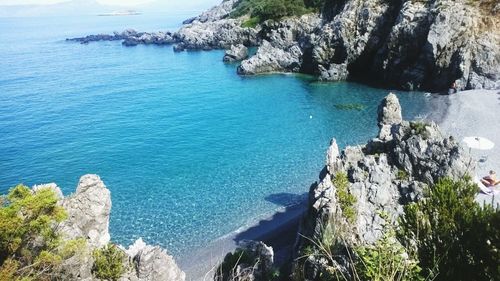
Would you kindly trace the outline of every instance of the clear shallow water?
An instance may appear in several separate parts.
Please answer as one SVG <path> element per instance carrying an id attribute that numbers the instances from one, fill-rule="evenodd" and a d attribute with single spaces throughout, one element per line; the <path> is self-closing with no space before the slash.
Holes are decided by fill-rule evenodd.
<path id="1" fill-rule="evenodd" d="M 180 21 L 189 15 L 174 17 L 159 16 L 109 17 L 0 19 L 0 189 L 2 193 L 21 181 L 28 185 L 56 181 L 66 195 L 73 192 L 80 176 L 87 173 L 98 173 L 112 192 L 111 234 L 115 242 L 127 244 L 142 236 L 149 243 L 161 244 L 174 254 L 179 255 L 233 231 L 282 206 L 290 204 L 307 191 L 322 167 L 330 138 L 335 136 L 341 146 L 364 142 L 377 133 L 376 118 L 377 105 L 388 91 L 350 83 L 323 84 L 306 77 L 291 75 L 278 75 L 243 78 L 236 75 L 236 65 L 225 65 L 221 62 L 223 51 L 174 53 L 170 47 L 144 46 L 125 48 L 118 42 L 105 42 L 86 45 L 64 42 L 63 38 L 124 29 L 131 27 L 141 30 L 175 29 Z M 428 107 L 425 98 L 420 93 L 399 93 L 406 118 L 413 118 Z M 349 103 L 365 105 L 363 110 L 339 110 L 335 105 Z"/>

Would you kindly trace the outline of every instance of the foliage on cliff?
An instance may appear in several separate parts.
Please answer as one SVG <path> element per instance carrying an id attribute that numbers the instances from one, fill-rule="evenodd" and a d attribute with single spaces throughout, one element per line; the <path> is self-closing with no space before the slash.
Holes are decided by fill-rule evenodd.
<path id="1" fill-rule="evenodd" d="M 323 5 L 324 0 L 242 0 L 235 5 L 234 10 L 231 14 L 231 17 L 239 17 L 245 15 L 250 15 L 252 22 L 263 21 L 271 19 L 276 20 L 289 16 L 299 16 L 311 12 L 319 10 Z"/>
<path id="2" fill-rule="evenodd" d="M 405 215 L 402 219 L 399 236 L 402 242 L 409 248 L 415 248 L 425 275 L 430 277 L 434 280 L 497 280 L 500 276 L 500 248 L 500 212 L 489 205 L 481 206 L 474 200 L 477 189 L 476 185 L 467 180 L 455 181 L 448 179 L 442 179 L 430 190 L 426 199 L 409 205 L 405 207 Z"/>
<path id="3" fill-rule="evenodd" d="M 53 276 L 57 276 L 60 266 L 64 260 L 76 254 L 86 241 L 78 240 L 62 241 L 53 226 L 67 218 L 63 208 L 57 205 L 57 196 L 51 189 L 42 189 L 34 193 L 27 186 L 19 185 L 10 191 L 8 195 L 0 198 L 0 280 L 50 280 Z"/>
<path id="4" fill-rule="evenodd" d="M 94 261 L 94 265 L 92 269 L 93 275 L 100 279 L 114 281 L 119 279 L 121 275 L 125 272 L 125 268 L 124 264 L 126 261 L 126 257 L 125 253 L 116 246 L 112 244 L 108 244 L 107 246 L 101 249 L 96 249 L 93 253 Z"/>

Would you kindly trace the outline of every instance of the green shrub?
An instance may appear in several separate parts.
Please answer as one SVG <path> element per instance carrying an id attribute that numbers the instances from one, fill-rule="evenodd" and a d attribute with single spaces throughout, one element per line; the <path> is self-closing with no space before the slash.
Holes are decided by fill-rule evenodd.
<path id="1" fill-rule="evenodd" d="M 428 190 L 426 198 L 417 203 L 413 203 L 405 207 L 405 214 L 401 221 L 398 236 L 405 246 L 410 249 L 414 248 L 419 258 L 424 275 L 436 280 L 498 280 L 500 273 L 500 219 L 499 211 L 490 206 L 481 207 L 475 200 L 477 186 L 467 179 L 456 181 L 449 179 L 442 179 L 435 186 Z"/>
<path id="2" fill-rule="evenodd" d="M 349 182 L 347 176 L 347 174 L 338 172 L 335 176 L 332 182 L 337 189 L 337 198 L 341 209 L 344 216 L 348 222 L 353 223 L 355 222 L 357 213 L 355 205 L 357 201 L 355 197 L 348 191 L 349 186 Z"/>
<path id="3" fill-rule="evenodd" d="M 411 281 L 424 280 L 420 274 L 421 269 L 418 265 L 418 261 L 411 258 L 404 247 L 400 244 L 396 238 L 396 234 L 394 230 L 390 229 L 373 246 L 364 246 L 356 248 L 355 252 L 359 259 L 355 264 L 355 269 L 359 280 L 386 281 L 387 280 L 406 280 Z"/>
<path id="4" fill-rule="evenodd" d="M 409 179 L 409 173 L 404 170 L 399 169 L 396 175 L 396 177 L 398 180 L 405 181 Z"/>
<path id="5" fill-rule="evenodd" d="M 262 22 L 270 19 L 277 20 L 287 16 L 299 16 L 315 10 L 316 8 L 308 5 L 302 0 L 241 0 L 234 6 L 234 10 L 230 16 L 234 18 L 239 16 L 248 15 L 256 21 Z"/>
<path id="6" fill-rule="evenodd" d="M 426 129 L 428 125 L 427 124 L 423 122 L 416 121 L 410 123 L 410 127 L 412 131 L 413 134 L 419 135 L 423 137 L 424 139 L 428 138 L 428 133 Z"/>
<path id="7" fill-rule="evenodd" d="M 259 17 L 252 17 L 247 20 L 243 22 L 241 26 L 244 28 L 255 28 L 261 21 Z"/>
<path id="8" fill-rule="evenodd" d="M 126 259 L 125 253 L 116 246 L 112 244 L 109 244 L 102 249 L 98 249 L 93 252 L 94 264 L 92 270 L 93 275 L 100 279 L 113 281 L 118 280 L 125 271 L 124 263 Z"/>
<path id="9" fill-rule="evenodd" d="M 66 218 L 66 213 L 63 208 L 57 205 L 57 195 L 51 189 L 43 189 L 34 194 L 27 186 L 19 185 L 10 190 L 8 195 L 2 197 L 0 208 L 0 280 L 39 280 L 48 279 L 59 269 L 62 259 L 72 253 L 62 253 L 63 246 L 60 238 L 53 226 L 62 221 Z"/>

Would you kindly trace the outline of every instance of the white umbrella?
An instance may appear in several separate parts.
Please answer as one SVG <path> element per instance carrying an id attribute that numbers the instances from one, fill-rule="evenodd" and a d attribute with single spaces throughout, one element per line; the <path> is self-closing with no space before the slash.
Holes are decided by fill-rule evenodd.
<path id="1" fill-rule="evenodd" d="M 493 142 L 485 138 L 481 137 L 467 137 L 462 140 L 464 141 L 469 148 L 474 149 L 484 150 L 488 150 L 492 149 L 495 145 Z"/>

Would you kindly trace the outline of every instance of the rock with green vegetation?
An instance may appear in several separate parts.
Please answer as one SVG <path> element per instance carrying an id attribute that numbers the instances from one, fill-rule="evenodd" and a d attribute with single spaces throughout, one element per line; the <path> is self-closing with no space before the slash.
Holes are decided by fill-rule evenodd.
<path id="1" fill-rule="evenodd" d="M 277 280 L 279 276 L 274 268 L 274 254 L 273 249 L 262 242 L 250 241 L 243 241 L 234 252 L 227 254 L 222 262 L 215 271 L 214 278 L 215 281 L 252 280 L 264 280 L 268 281 Z"/>
<path id="2" fill-rule="evenodd" d="M 328 150 L 326 166 L 320 175 L 320 181 L 312 186 L 309 193 L 309 206 L 306 216 L 301 222 L 292 271 L 292 280 L 365 280 L 352 270 L 356 265 L 356 257 L 360 256 L 367 263 L 374 263 L 380 260 L 376 253 L 393 257 L 389 262 L 400 262 L 404 259 L 396 255 L 405 249 L 387 237 L 387 231 L 397 224 L 399 219 L 404 213 L 404 206 L 424 198 L 424 189 L 437 183 L 440 178 L 447 177 L 458 179 L 468 174 L 473 174 L 474 164 L 467 152 L 452 138 L 443 136 L 435 124 L 425 125 L 426 134 L 420 134 L 412 128 L 412 122 L 402 121 L 398 98 L 391 93 L 381 104 L 378 122 L 381 126 L 381 130 L 387 130 L 384 140 L 377 137 L 364 146 L 346 147 L 340 154 L 335 139 Z M 365 268 L 362 274 L 370 280 L 394 280 L 386 276 L 393 274 L 399 275 L 402 271 L 413 276 L 418 270 L 415 257 L 403 258 L 412 264 L 411 268 L 394 266 L 389 263 L 378 269 L 370 267 Z M 399 280 L 419 280 L 405 277 Z M 405 250 L 405 254 L 411 254 Z"/>
<path id="3" fill-rule="evenodd" d="M 127 257 L 125 253 L 120 249 L 116 246 L 112 244 L 109 244 L 101 248 L 95 249 L 92 254 L 94 261 L 93 265 L 92 270 L 93 275 L 98 278 L 103 280 L 116 281 L 124 274 L 126 270 L 124 265 L 127 261 Z"/>
<path id="4" fill-rule="evenodd" d="M 38 185 L 31 189 L 21 185 L 14 188 L 5 196 L 0 197 L 0 280 L 83 280 L 87 281 L 102 280 L 143 281 L 163 280 L 180 281 L 185 280 L 185 275 L 178 267 L 172 257 L 159 247 L 148 246 L 140 240 L 126 251 L 120 247 L 109 244 L 110 239 L 108 230 L 111 205 L 110 192 L 97 175 L 85 175 L 80 180 L 75 194 L 64 199 L 56 184 Z"/>
<path id="5" fill-rule="evenodd" d="M 405 214 L 400 222 L 399 238 L 407 248 L 416 253 L 423 271 L 423 275 L 433 280 L 497 280 L 500 275 L 500 210 L 490 205 L 481 206 L 474 200 L 477 192 L 477 185 L 473 183 L 467 178 L 456 180 L 445 178 L 426 190 L 426 199 L 405 206 Z"/>
<path id="6" fill-rule="evenodd" d="M 203 23 L 196 21 L 182 27 L 174 34 L 177 44 L 174 50 L 178 51 L 189 50 L 200 50 L 223 49 L 228 49 L 233 45 L 242 44 L 246 46 L 256 46 L 259 42 L 257 29 L 248 27 L 242 27 L 243 20 L 239 19 L 222 19 L 224 20 L 210 21 Z"/>

